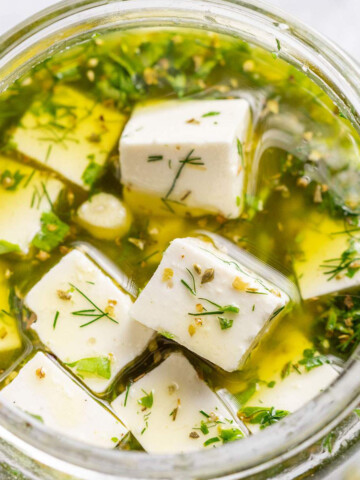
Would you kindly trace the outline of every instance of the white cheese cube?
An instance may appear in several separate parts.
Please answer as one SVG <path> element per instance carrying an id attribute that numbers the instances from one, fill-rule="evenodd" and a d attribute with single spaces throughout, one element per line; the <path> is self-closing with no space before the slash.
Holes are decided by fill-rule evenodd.
<path id="1" fill-rule="evenodd" d="M 41 340 L 60 360 L 66 364 L 95 392 L 102 392 L 108 387 L 118 372 L 144 350 L 154 332 L 129 318 L 129 310 L 132 303 L 130 297 L 119 289 L 108 276 L 103 273 L 94 263 L 77 249 L 68 254 L 37 283 L 26 296 L 25 302 L 28 308 L 36 314 L 37 320 L 32 326 Z"/>
<path id="2" fill-rule="evenodd" d="M 308 371 L 302 366 L 296 365 L 296 371 L 293 367 L 289 366 L 291 370 L 289 374 L 283 378 L 279 375 L 274 378 L 275 385 L 271 388 L 266 385 L 262 385 L 256 393 L 250 399 L 243 410 L 247 414 L 246 409 L 250 407 L 257 407 L 260 409 L 266 409 L 283 410 L 292 413 L 299 409 L 328 387 L 339 375 L 337 371 L 330 365 L 325 363 Z M 252 433 L 258 432 L 262 426 L 258 423 L 251 423 L 251 417 L 246 418 L 241 412 L 240 416 Z"/>
<path id="3" fill-rule="evenodd" d="M 120 141 L 121 181 L 126 188 L 125 192 L 130 201 L 133 192 L 147 194 L 140 201 L 145 209 L 149 209 L 149 196 L 158 197 L 163 214 L 175 209 L 180 213 L 190 212 L 194 214 L 210 212 L 233 218 L 240 216 L 243 203 L 244 166 L 243 157 L 243 145 L 249 128 L 250 118 L 250 110 L 247 101 L 240 99 L 230 100 L 170 101 L 137 106 L 126 126 Z"/>
<path id="4" fill-rule="evenodd" d="M 0 210 L 0 253 L 5 253 L 13 251 L 17 252 L 28 253 L 32 240 L 41 228 L 41 217 L 43 213 L 51 211 L 53 205 L 56 201 L 63 186 L 61 182 L 52 177 L 47 173 L 38 171 L 28 166 L 18 163 L 3 156 L 0 156 L 0 203 L 3 207 Z"/>
<path id="5" fill-rule="evenodd" d="M 307 227 L 302 234 L 299 245 L 303 255 L 295 261 L 294 266 L 303 299 L 308 299 L 359 286 L 360 282 L 360 243 L 347 234 L 344 222 L 326 218 L 319 214 L 313 214 Z M 345 257 L 343 264 L 341 255 L 348 250 L 349 255 Z M 355 227 L 348 226 L 349 230 Z"/>
<path id="6" fill-rule="evenodd" d="M 60 433 L 92 445 L 105 448 L 113 448 L 127 432 L 126 428 L 108 411 L 92 398 L 79 386 L 72 380 L 50 359 L 42 353 L 37 353 L 20 371 L 13 381 L 0 392 L 0 399 L 6 401 Z"/>
<path id="7" fill-rule="evenodd" d="M 18 127 L 14 133 L 13 138 L 19 152 L 54 170 L 70 181 L 86 189 L 90 188 L 93 182 L 99 174 L 121 133 L 126 117 L 118 112 L 110 109 L 93 99 L 89 98 L 73 89 L 65 86 L 56 86 L 52 98 L 37 100 L 24 115 Z"/>
<path id="8" fill-rule="evenodd" d="M 224 438 L 230 436 L 231 440 L 242 438 L 243 435 L 238 425 L 218 397 L 198 376 L 195 370 L 184 356 L 179 353 L 173 353 L 164 362 L 142 378 L 128 387 L 112 404 L 115 413 L 120 416 L 124 422 L 146 451 L 150 453 L 181 453 L 221 445 Z"/>
<path id="9" fill-rule="evenodd" d="M 214 248 L 211 244 L 193 238 L 175 239 L 166 251 L 157 270 L 132 307 L 130 314 L 133 318 L 173 339 L 199 355 L 228 371 L 234 371 L 240 367 L 266 328 L 272 317 L 284 307 L 289 299 L 286 294 L 277 289 L 266 281 L 253 273 L 227 255 Z"/>

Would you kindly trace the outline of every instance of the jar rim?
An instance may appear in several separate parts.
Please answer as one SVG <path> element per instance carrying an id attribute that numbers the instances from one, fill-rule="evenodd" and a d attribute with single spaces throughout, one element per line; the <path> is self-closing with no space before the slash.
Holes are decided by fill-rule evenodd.
<path id="1" fill-rule="evenodd" d="M 66 437 L 61 437 L 55 432 L 5 403 L 0 402 L 0 429 L 3 437 L 36 458 L 41 454 L 57 459 L 65 469 L 76 467 L 82 470 L 118 478 L 186 478 L 212 478 L 236 473 L 236 479 L 260 472 L 294 455 L 322 437 L 338 424 L 358 403 L 360 388 L 360 375 L 359 348 L 349 360 L 345 370 L 330 387 L 305 406 L 280 422 L 258 435 L 225 445 L 220 448 L 182 454 L 151 454 L 136 452 L 106 450 L 90 446 Z M 290 45 L 281 54 L 283 59 L 293 62 L 297 59 L 291 56 L 296 48 L 300 56 L 298 67 L 306 67 L 306 73 L 334 99 L 359 130 L 360 106 L 360 67 L 351 57 L 330 41 L 277 8 L 258 0 L 177 0 L 176 6 L 172 0 L 152 0 L 150 8 L 145 6 L 147 0 L 63 0 L 23 22 L 0 37 L 0 89 L 5 87 L 19 70 L 18 60 L 26 49 L 30 49 L 38 36 L 45 38 L 59 34 L 69 21 L 78 22 L 88 21 L 87 13 L 102 15 L 101 10 L 115 11 L 120 20 L 126 14 L 138 19 L 143 17 L 167 20 L 173 15 L 187 11 L 189 23 L 183 18 L 175 24 L 175 28 L 187 26 L 203 17 L 200 27 L 232 34 L 236 32 L 243 34 L 240 27 L 247 24 L 250 31 L 255 31 L 258 25 L 264 26 L 263 43 L 280 37 L 282 45 Z M 59 42 L 65 42 L 66 38 L 59 35 Z"/>

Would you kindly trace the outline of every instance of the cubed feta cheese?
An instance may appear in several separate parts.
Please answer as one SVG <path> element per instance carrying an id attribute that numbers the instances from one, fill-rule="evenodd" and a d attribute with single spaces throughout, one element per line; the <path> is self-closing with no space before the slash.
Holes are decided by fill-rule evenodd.
<path id="1" fill-rule="evenodd" d="M 63 362 L 69 366 L 84 382 L 91 389 L 96 392 L 101 392 L 106 389 L 120 370 L 142 352 L 148 344 L 153 332 L 129 317 L 129 310 L 132 303 L 129 295 L 123 292 L 85 255 L 77 250 L 73 250 L 48 272 L 28 293 L 25 300 L 26 306 L 36 314 L 37 320 L 32 326 L 39 336 L 41 341 Z"/>
<path id="2" fill-rule="evenodd" d="M 290 365 L 285 375 L 277 375 L 270 386 L 262 384 L 256 393 L 249 400 L 240 414 L 241 419 L 245 422 L 247 426 L 252 433 L 258 432 L 261 428 L 261 423 L 255 423 L 256 419 L 256 413 L 252 415 L 250 408 L 259 408 L 257 414 L 262 411 L 272 409 L 292 413 L 299 409 L 328 387 L 339 375 L 337 371 L 329 364 L 325 363 L 308 371 L 304 366 L 296 364 L 296 369 Z"/>
<path id="3" fill-rule="evenodd" d="M 307 299 L 355 287 L 360 285 L 360 243 L 346 232 L 344 222 L 326 218 L 318 214 L 313 214 L 307 227 L 300 236 L 299 245 L 302 252 L 301 256 L 296 260 L 294 265 L 302 297 Z M 344 252 L 346 256 L 342 259 Z M 347 228 L 351 230 L 351 225 Z"/>
<path id="4" fill-rule="evenodd" d="M 13 140 L 16 144 L 19 152 L 54 170 L 70 181 L 88 190 L 94 181 L 100 174 L 109 154 L 114 147 L 121 133 L 126 117 L 118 112 L 110 109 L 93 99 L 87 97 L 74 89 L 64 86 L 56 86 L 52 97 L 35 101 L 23 117 L 13 135 Z"/>
<path id="5" fill-rule="evenodd" d="M 227 255 L 214 248 L 211 244 L 194 238 L 175 239 L 166 251 L 157 270 L 132 307 L 130 314 L 136 320 L 170 337 L 199 355 L 228 371 L 234 371 L 241 366 L 272 318 L 285 306 L 289 299 L 286 294 L 250 271 Z"/>
<path id="6" fill-rule="evenodd" d="M 92 398 L 78 385 L 67 376 L 52 360 L 42 353 L 37 353 L 20 371 L 13 381 L 0 392 L 0 399 L 5 401 L 29 414 L 46 425 L 63 434 L 92 445 L 105 448 L 113 448 L 127 432 L 126 428 L 108 411 Z"/>
<path id="7" fill-rule="evenodd" d="M 233 218 L 238 217 L 242 211 L 243 199 L 244 165 L 243 144 L 246 138 L 250 122 L 250 111 L 248 102 L 241 99 L 233 100 L 213 100 L 169 101 L 137 106 L 126 126 L 120 141 L 121 181 L 126 188 L 125 192 L 130 201 L 137 193 L 145 194 L 138 203 L 142 204 L 145 210 L 149 209 L 148 195 L 159 198 L 163 214 L 175 210 L 184 213 L 189 211 L 193 214 L 210 212 Z"/>
<path id="8" fill-rule="evenodd" d="M 0 254 L 15 251 L 24 253 L 28 253 L 32 240 L 41 228 L 41 217 L 43 213 L 51 211 L 52 205 L 56 201 L 63 186 L 61 182 L 52 177 L 47 173 L 38 171 L 28 166 L 18 163 L 3 156 L 0 156 L 0 170 L 1 174 L 0 183 L 0 204 L 7 207 L 0 209 Z"/>
<path id="9" fill-rule="evenodd" d="M 184 356 L 179 353 L 173 353 L 162 364 L 128 387 L 112 404 L 115 413 L 121 417 L 124 422 L 146 451 L 150 453 L 175 453 L 186 452 L 208 447 L 218 446 L 227 441 L 242 438 L 242 433 L 239 426 L 217 396 L 198 376 L 195 370 Z"/>

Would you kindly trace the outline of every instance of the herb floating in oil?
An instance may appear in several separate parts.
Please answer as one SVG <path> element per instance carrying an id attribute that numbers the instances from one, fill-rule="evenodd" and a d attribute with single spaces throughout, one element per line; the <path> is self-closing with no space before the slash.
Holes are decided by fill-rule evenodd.
<path id="1" fill-rule="evenodd" d="M 238 414 L 240 419 L 251 424 L 259 424 L 261 429 L 263 429 L 275 423 L 276 423 L 289 414 L 289 412 L 284 410 L 277 410 L 273 407 L 270 408 L 266 407 L 244 407 Z"/>

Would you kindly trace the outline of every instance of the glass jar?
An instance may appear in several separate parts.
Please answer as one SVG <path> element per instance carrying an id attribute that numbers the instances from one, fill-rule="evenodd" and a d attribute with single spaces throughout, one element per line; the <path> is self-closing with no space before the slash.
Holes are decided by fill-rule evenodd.
<path id="1" fill-rule="evenodd" d="M 60 436 L 20 412 L 0 404 L 0 465 L 3 469 L 2 479 L 21 478 L 43 480 L 83 479 L 88 480 L 130 479 L 242 479 L 295 478 L 329 468 L 333 469 L 334 459 L 342 462 L 356 451 L 360 429 L 357 414 L 351 413 L 358 403 L 360 394 L 360 370 L 359 353 L 355 352 L 335 384 L 303 408 L 259 435 L 212 450 L 178 455 L 149 455 L 145 453 L 101 450 Z M 141 27 L 193 27 L 233 35 L 271 51 L 276 50 L 277 38 L 281 43 L 280 57 L 302 70 L 322 87 L 360 131 L 360 68 L 356 62 L 334 45 L 287 15 L 256 0 L 65 0 L 31 18 L 3 36 L 0 42 L 0 92 L 29 69 L 55 52 L 73 44 L 90 34 L 116 28 L 121 29 Z M 326 448 L 326 442 L 320 442 L 331 431 L 331 448 Z"/>

